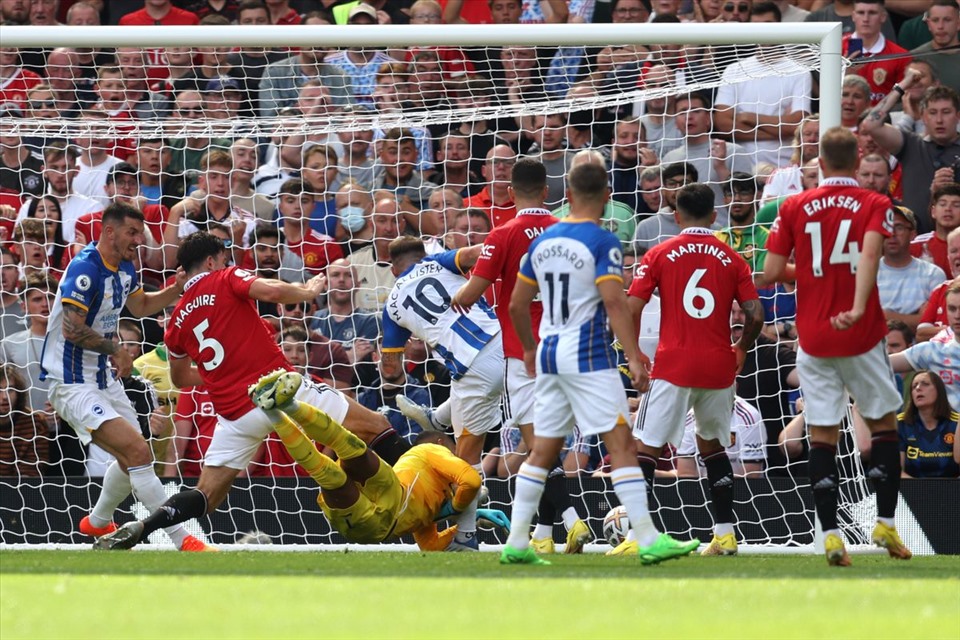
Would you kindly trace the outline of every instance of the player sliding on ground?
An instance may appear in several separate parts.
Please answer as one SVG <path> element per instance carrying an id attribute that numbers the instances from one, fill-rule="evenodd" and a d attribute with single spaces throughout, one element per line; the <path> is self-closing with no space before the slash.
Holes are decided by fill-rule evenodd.
<path id="1" fill-rule="evenodd" d="M 439 444 L 421 444 L 409 449 L 392 467 L 366 447 L 364 442 L 317 408 L 294 399 L 303 381 L 298 373 L 278 370 L 262 378 L 251 390 L 251 397 L 256 405 L 270 416 L 275 430 L 291 455 L 322 488 L 317 501 L 330 524 L 349 542 L 372 544 L 411 533 L 419 547 L 427 551 L 442 551 L 452 547 L 457 530 L 455 525 L 439 533 L 436 521 L 448 518 L 454 519 L 475 501 L 481 486 L 481 478 L 471 465 L 455 456 L 450 449 Z M 479 520 L 487 520 L 498 526 L 509 527 L 509 521 L 501 511 L 480 508 L 476 515 Z M 311 440 L 329 447 L 337 456 L 337 462 L 320 452 Z M 427 436 L 446 438 L 434 433 Z"/>
<path id="2" fill-rule="evenodd" d="M 240 268 L 226 267 L 228 254 L 220 239 L 204 231 L 186 237 L 178 250 L 177 259 L 187 276 L 183 297 L 175 308 L 163 338 L 170 356 L 170 378 L 177 387 L 204 386 L 210 394 L 219 422 L 204 458 L 204 465 L 196 488 L 180 492 L 165 503 L 143 522 L 132 522 L 97 540 L 95 549 L 123 549 L 133 547 L 154 530 L 213 512 L 224 500 L 236 476 L 245 469 L 274 425 L 265 413 L 253 405 L 247 394 L 248 387 L 269 371 L 292 368 L 264 326 L 253 302 L 257 300 L 277 304 L 290 304 L 314 300 L 325 289 L 325 276 L 317 276 L 302 284 L 260 278 Z M 365 408 L 328 385 L 305 382 L 299 386 L 298 398 L 323 410 L 374 447 L 385 460 L 396 461 L 408 448 L 382 415 Z"/>
<path id="3" fill-rule="evenodd" d="M 837 521 L 839 479 L 836 455 L 840 424 L 848 406 L 848 389 L 873 436 L 868 475 L 876 489 L 878 520 L 871 539 L 895 558 L 908 559 L 912 556 L 893 527 L 901 470 L 896 414 L 901 403 L 885 348 L 886 324 L 875 281 L 885 238 L 893 235 L 894 214 L 889 197 L 860 188 L 855 178 L 859 162 L 857 138 L 845 128 L 837 127 L 826 132 L 821 141 L 820 167 L 824 177 L 819 187 L 789 198 L 782 204 L 768 240 L 764 274 L 769 281 L 796 281 L 798 343 L 797 368 L 805 401 L 805 416 L 810 435 L 809 475 L 818 517 L 823 528 L 826 557 L 831 566 L 848 566 L 850 562 Z M 793 253 L 796 266 L 786 262 Z"/>
<path id="4" fill-rule="evenodd" d="M 689 554 L 700 544 L 695 540 L 683 544 L 657 531 L 648 512 L 644 476 L 636 461 L 636 449 L 627 421 L 629 412 L 606 320 L 625 349 L 633 387 L 645 391 L 649 376 L 642 363 L 636 334 L 623 289 L 621 244 L 616 236 L 598 225 L 609 197 L 606 169 L 596 164 L 581 164 L 572 169 L 568 177 L 569 217 L 545 230 L 531 245 L 519 273 L 509 308 L 522 348 L 527 375 L 536 376 L 533 450 L 518 472 L 510 536 L 499 560 L 503 564 L 548 564 L 530 547 L 529 528 L 549 472 L 567 436 L 576 424 L 584 435 L 600 434 L 611 456 L 613 487 L 641 543 L 638 554 L 645 565 Z M 530 306 L 538 292 L 544 297 L 539 347 L 533 335 Z"/>

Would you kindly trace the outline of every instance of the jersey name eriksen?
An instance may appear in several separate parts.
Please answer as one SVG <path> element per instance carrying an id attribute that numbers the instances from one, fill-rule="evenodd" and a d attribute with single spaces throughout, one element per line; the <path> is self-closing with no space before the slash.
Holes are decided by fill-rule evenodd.
<path id="1" fill-rule="evenodd" d="M 182 323 L 192 311 L 205 306 L 214 306 L 216 302 L 216 294 L 204 294 L 189 302 L 182 307 L 174 323 L 177 328 L 182 328 Z"/>
<path id="2" fill-rule="evenodd" d="M 667 254 L 666 258 L 672 262 L 685 255 L 692 254 L 700 254 L 712 256 L 720 260 L 722 266 L 727 266 L 731 264 L 732 260 L 731 255 L 721 247 L 709 244 L 701 243 L 690 243 L 686 244 L 681 244 Z"/>
<path id="3" fill-rule="evenodd" d="M 857 199 L 850 196 L 836 195 L 832 195 L 812 200 L 804 205 L 804 211 L 808 216 L 812 216 L 821 211 L 830 208 L 841 207 L 856 213 L 861 209 L 862 203 Z"/>
<path id="4" fill-rule="evenodd" d="M 555 243 L 546 246 L 542 246 L 533 256 L 535 266 L 541 266 L 548 260 L 552 258 L 561 258 L 571 263 L 575 269 L 579 270 L 584 268 L 585 264 L 584 260 L 580 257 L 576 251 L 571 251 L 569 247 L 559 243 Z"/>

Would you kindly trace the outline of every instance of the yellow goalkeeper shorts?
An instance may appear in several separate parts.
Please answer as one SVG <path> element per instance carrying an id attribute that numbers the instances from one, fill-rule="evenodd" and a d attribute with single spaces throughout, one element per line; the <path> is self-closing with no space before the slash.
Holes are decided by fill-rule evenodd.
<path id="1" fill-rule="evenodd" d="M 403 488 L 392 468 L 380 459 L 380 466 L 377 472 L 361 486 L 359 500 L 348 508 L 331 508 L 325 503 L 322 491 L 318 499 L 318 503 L 331 525 L 349 542 L 364 544 L 378 543 L 389 537 L 394 530 L 403 499 Z"/>

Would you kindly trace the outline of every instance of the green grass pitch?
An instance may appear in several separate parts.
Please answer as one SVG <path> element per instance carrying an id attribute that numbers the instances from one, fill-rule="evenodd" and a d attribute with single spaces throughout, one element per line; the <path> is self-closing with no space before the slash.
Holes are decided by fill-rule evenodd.
<path id="1" fill-rule="evenodd" d="M 144 551 L 109 553 L 59 551 L 1 551 L 0 556 L 0 638 L 161 638 L 446 638 L 524 639 L 535 638 L 775 638 L 960 639 L 960 557 L 924 557 L 901 563 L 879 555 L 854 556 L 851 569 L 828 568 L 821 556 L 743 556 L 736 558 L 690 558 L 644 568 L 636 558 L 608 558 L 598 554 L 553 557 L 551 567 L 500 567 L 494 553 L 460 554 L 305 552 L 301 553 L 229 552 L 202 554 Z"/>

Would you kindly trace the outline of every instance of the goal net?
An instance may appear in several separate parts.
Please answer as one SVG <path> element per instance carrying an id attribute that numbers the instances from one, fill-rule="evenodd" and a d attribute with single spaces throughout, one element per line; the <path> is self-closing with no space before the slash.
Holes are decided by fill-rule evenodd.
<path id="1" fill-rule="evenodd" d="M 298 281 L 327 272 L 331 291 L 311 305 L 259 305 L 259 311 L 294 366 L 351 394 L 362 404 L 387 416 L 403 437 L 412 439 L 421 427 L 399 414 L 394 387 L 381 385 L 378 372 L 379 312 L 392 282 L 385 245 L 400 234 L 420 236 L 431 253 L 481 243 L 491 228 L 515 215 L 506 187 L 516 157 L 541 159 L 548 171 L 547 207 L 566 215 L 564 179 L 573 156 L 583 148 L 599 151 L 610 170 L 611 201 L 602 223 L 620 237 L 627 257 L 626 281 L 643 252 L 670 235 L 666 209 L 681 184 L 702 181 L 715 189 L 719 227 L 734 226 L 745 212 L 760 209 L 764 184 L 774 172 L 798 174 L 805 158 L 794 134 L 802 119 L 818 111 L 823 128 L 839 123 L 839 28 L 821 24 L 725 25 L 659 24 L 477 27 L 368 26 L 200 27 L 4 27 L 4 49 L 0 50 L 0 143 L 2 147 L 3 347 L 0 530 L 0 543 L 82 543 L 75 526 L 96 499 L 109 453 L 79 444 L 72 427 L 52 412 L 39 365 L 46 321 L 58 279 L 72 256 L 100 235 L 99 213 L 114 201 L 135 204 L 146 216 L 146 235 L 136 264 L 145 287 L 162 287 L 177 269 L 176 250 L 182 236 L 201 228 L 224 238 L 234 263 L 269 278 Z M 768 341 L 738 385 L 748 418 L 738 428 L 737 465 L 759 469 L 736 482 L 737 528 L 745 544 L 805 547 L 814 541 L 814 517 L 802 466 L 804 429 L 795 429 L 788 460 L 776 440 L 796 412 L 792 291 L 766 291 Z M 162 338 L 165 316 L 121 321 L 118 336 L 135 357 L 139 377 L 126 385 L 169 493 L 195 484 L 216 420 L 206 391 L 172 387 Z M 218 513 L 191 527 L 212 542 L 231 542 L 253 531 L 260 542 L 331 544 L 340 541 L 316 507 L 316 489 L 275 438 L 269 438 Z M 712 522 L 695 455 L 669 450 L 655 488 L 657 513 L 664 528 L 681 537 L 708 536 Z M 604 453 L 596 442 L 576 440 L 564 452 L 574 507 L 600 537 L 602 519 L 616 498 L 604 476 Z M 866 540 L 870 501 L 851 420 L 847 422 L 843 460 L 843 525 L 854 543 Z M 492 506 L 510 510 L 511 476 L 523 454 L 507 419 L 487 443 L 484 466 Z M 450 375 L 422 343 L 406 347 L 408 379 L 402 392 L 419 404 L 436 407 L 450 395 Z M 659 325 L 654 304 L 644 317 L 643 347 L 652 355 Z M 118 522 L 147 514 L 132 497 L 121 505 Z M 746 239 L 740 248 L 749 260 L 762 247 Z M 745 228 L 743 238 L 756 238 L 766 220 Z"/>

